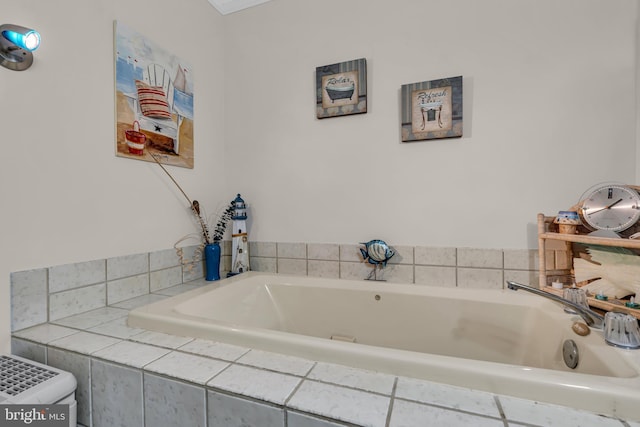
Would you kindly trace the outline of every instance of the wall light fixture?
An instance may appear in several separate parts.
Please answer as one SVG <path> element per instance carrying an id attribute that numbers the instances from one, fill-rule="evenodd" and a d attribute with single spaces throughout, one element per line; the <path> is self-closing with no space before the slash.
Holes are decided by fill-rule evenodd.
<path id="1" fill-rule="evenodd" d="M 12 70 L 19 71 L 28 69 L 33 64 L 33 56 L 32 52 L 39 47 L 41 38 L 40 34 L 35 30 L 11 24 L 4 24 L 0 26 L 0 65 Z"/>

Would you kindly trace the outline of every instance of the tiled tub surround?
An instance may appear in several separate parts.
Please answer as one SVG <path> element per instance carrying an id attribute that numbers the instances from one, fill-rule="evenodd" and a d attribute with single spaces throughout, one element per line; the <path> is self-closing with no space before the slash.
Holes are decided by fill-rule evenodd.
<path id="1" fill-rule="evenodd" d="M 102 307 L 111 306 L 125 300 L 144 295 L 204 277 L 203 262 L 193 262 L 181 265 L 174 248 L 154 252 L 124 256 L 11 273 L 11 288 L 12 330 L 17 330 Z M 383 278 L 393 282 L 452 287 L 481 288 L 503 288 L 506 279 L 532 284 L 537 284 L 537 250 L 513 250 L 395 246 L 396 253 L 384 271 Z M 258 271 L 332 278 L 365 279 L 371 270 L 371 264 L 363 262 L 359 249 L 363 245 L 250 242 L 251 270 Z M 231 265 L 231 242 L 225 241 L 222 246 L 221 277 L 225 276 Z M 195 247 L 186 247 L 184 251 L 186 260 L 193 260 Z"/>
<path id="2" fill-rule="evenodd" d="M 390 375 L 236 346 L 223 343 L 163 334 L 127 327 L 125 321 L 129 309 L 147 303 L 149 296 L 142 296 L 80 314 L 14 332 L 12 342 L 13 353 L 74 373 L 77 380 L 78 422 L 86 426 L 146 426 L 150 427 L 197 426 L 219 427 L 252 426 L 258 427 L 417 426 L 527 426 L 640 427 L 640 423 L 549 404 L 399 376 Z M 188 284 L 153 292 L 154 299 L 166 298 L 179 292 L 177 288 L 193 288 L 207 284 L 203 279 Z"/>
<path id="3" fill-rule="evenodd" d="M 304 427 L 371 425 L 376 426 L 404 426 L 423 425 L 427 420 L 435 425 L 471 425 L 612 426 L 623 425 L 640 427 L 640 423 L 620 420 L 574 409 L 345 367 L 203 340 L 173 336 L 127 327 L 126 317 L 130 309 L 208 284 L 202 278 L 202 264 L 183 268 L 172 250 L 12 273 L 12 348 L 14 353 L 72 372 L 78 380 L 78 421 L 85 425 L 159 426 L 186 425 L 231 426 L 238 425 Z M 501 287 L 506 278 L 535 284 L 535 251 L 408 247 L 394 247 L 399 252 L 385 274 L 388 279 L 415 284 L 469 287 Z M 252 269 L 318 276 L 364 278 L 369 271 L 358 255 L 358 245 L 275 243 L 253 243 L 250 248 Z M 223 250 L 223 269 L 230 264 L 229 245 L 226 241 Z"/>

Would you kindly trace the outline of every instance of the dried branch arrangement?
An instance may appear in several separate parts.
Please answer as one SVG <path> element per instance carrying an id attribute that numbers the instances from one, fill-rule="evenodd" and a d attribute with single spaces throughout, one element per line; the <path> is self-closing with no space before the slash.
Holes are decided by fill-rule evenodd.
<path id="1" fill-rule="evenodd" d="M 205 245 L 219 242 L 224 236 L 228 222 L 232 217 L 236 206 L 233 200 L 220 215 L 215 226 L 213 234 L 210 231 L 209 222 L 207 222 L 205 213 L 197 200 L 191 200 L 186 193 L 174 178 L 156 157 L 153 153 L 150 153 L 153 159 L 169 177 L 183 195 L 188 202 L 191 209 L 196 218 L 201 230 L 200 235 L 201 244 L 196 250 L 193 262 L 196 263 L 202 258 L 202 252 Z M 180 243 L 195 236 L 191 235 L 187 235 L 180 239 L 174 246 L 183 265 L 185 264 L 183 258 L 184 256 L 182 248 L 176 246 Z"/>

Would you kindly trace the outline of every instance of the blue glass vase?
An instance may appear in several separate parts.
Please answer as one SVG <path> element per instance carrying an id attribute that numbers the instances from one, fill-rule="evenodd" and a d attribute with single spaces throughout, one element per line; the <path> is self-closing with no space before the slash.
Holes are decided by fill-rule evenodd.
<path id="1" fill-rule="evenodd" d="M 215 242 L 211 244 L 206 244 L 204 249 L 205 269 L 205 280 L 210 281 L 220 280 L 220 270 L 221 248 L 218 242 Z"/>

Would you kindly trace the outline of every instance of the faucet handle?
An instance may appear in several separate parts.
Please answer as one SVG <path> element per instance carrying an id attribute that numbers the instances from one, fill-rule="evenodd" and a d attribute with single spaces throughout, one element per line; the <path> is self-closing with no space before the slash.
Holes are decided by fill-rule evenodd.
<path id="1" fill-rule="evenodd" d="M 640 349 L 640 329 L 638 325 L 638 321 L 635 317 L 628 314 L 616 312 L 606 312 L 604 319 L 604 338 L 607 343 L 613 346 L 628 349 Z"/>

